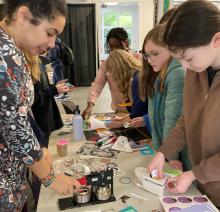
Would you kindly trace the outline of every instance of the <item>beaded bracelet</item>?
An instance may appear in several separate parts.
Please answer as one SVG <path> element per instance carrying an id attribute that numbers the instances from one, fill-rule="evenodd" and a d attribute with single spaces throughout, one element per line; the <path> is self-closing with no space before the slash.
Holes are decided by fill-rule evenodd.
<path id="1" fill-rule="evenodd" d="M 56 177 L 54 173 L 54 171 L 52 167 L 49 174 L 46 178 L 45 178 L 41 180 L 41 183 L 46 187 L 50 186 L 54 181 Z"/>

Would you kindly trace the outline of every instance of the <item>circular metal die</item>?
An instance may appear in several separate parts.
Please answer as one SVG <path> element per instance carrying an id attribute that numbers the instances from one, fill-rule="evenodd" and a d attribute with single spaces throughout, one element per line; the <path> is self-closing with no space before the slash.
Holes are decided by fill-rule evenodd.
<path id="1" fill-rule="evenodd" d="M 102 187 L 98 187 L 96 191 L 96 196 L 98 200 L 108 200 L 110 198 L 111 194 L 111 190 L 109 186 L 106 186 Z"/>
<path id="2" fill-rule="evenodd" d="M 78 203 L 86 203 L 90 201 L 91 195 L 91 189 L 89 187 L 85 186 L 80 186 L 78 190 L 75 193 L 74 191 L 74 195 L 73 197 L 75 202 Z"/>
<path id="3" fill-rule="evenodd" d="M 120 183 L 125 184 L 130 184 L 132 181 L 130 177 L 123 176 L 125 177 L 121 177 L 119 180 Z"/>

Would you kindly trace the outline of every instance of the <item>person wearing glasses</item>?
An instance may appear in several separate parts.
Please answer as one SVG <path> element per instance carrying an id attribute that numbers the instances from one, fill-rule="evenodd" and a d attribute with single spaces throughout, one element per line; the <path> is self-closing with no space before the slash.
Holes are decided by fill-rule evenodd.
<path id="1" fill-rule="evenodd" d="M 143 57 L 143 71 L 140 77 L 140 95 L 143 102 L 148 97 L 148 113 L 151 125 L 152 141 L 154 149 L 157 150 L 162 145 L 162 141 L 166 138 L 170 131 L 175 125 L 182 113 L 183 99 L 183 92 L 185 73 L 184 69 L 178 61 L 172 57 L 169 51 L 166 46 L 163 42 L 163 33 L 165 26 L 163 25 L 159 25 L 154 28 L 148 32 L 143 43 L 142 53 Z M 170 165 L 176 168 L 183 170 L 189 170 L 191 165 L 188 156 L 186 147 L 178 156 L 174 158 L 170 161 Z"/>
<path id="2" fill-rule="evenodd" d="M 84 119 L 88 118 L 91 114 L 96 101 L 100 95 L 106 83 L 108 82 L 109 87 L 111 94 L 112 101 L 111 106 L 112 110 L 115 111 L 119 110 L 120 111 L 126 111 L 126 107 L 120 107 L 116 105 L 118 104 L 125 103 L 125 101 L 122 97 L 122 95 L 119 90 L 118 87 L 113 79 L 111 74 L 106 72 L 106 60 L 104 60 L 100 65 L 100 67 L 98 71 L 95 79 L 92 83 L 88 93 L 87 108 L 83 111 L 82 116 Z M 128 35 L 126 31 L 122 28 L 118 27 L 116 28 L 112 28 L 108 33 L 106 39 L 106 41 L 108 45 L 109 51 L 111 52 L 117 49 L 121 49 L 131 53 L 136 59 L 141 60 L 141 57 L 139 53 L 131 52 L 129 48 L 128 41 Z"/>
<path id="3" fill-rule="evenodd" d="M 220 209 L 220 144 L 219 140 L 220 136 L 220 77 L 220 11 L 212 2 L 204 0 L 190 0 L 185 2 L 179 6 L 169 20 L 163 37 L 163 41 L 167 46 L 174 57 L 178 59 L 187 70 L 184 86 L 184 99 L 183 103 L 184 113 L 171 131 L 169 135 L 164 141 L 158 152 L 152 160 L 148 167 L 149 172 L 156 169 L 158 173 L 158 178 L 163 178 L 163 170 L 165 159 L 169 160 L 187 145 L 192 163 L 192 169 L 183 173 L 176 177 L 167 179 L 167 191 L 175 194 L 184 193 L 188 190 L 192 183 L 196 184 L 201 193 L 207 195 L 214 205 Z"/>

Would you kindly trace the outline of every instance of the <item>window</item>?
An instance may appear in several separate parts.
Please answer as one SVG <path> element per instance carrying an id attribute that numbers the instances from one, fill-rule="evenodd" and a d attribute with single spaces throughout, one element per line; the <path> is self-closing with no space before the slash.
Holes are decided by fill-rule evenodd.
<path id="1" fill-rule="evenodd" d="M 106 8 L 102 8 L 101 13 L 101 59 L 102 59 L 106 58 L 108 54 L 108 50 L 106 42 L 106 36 L 109 31 L 113 28 L 118 27 L 122 27 L 127 31 L 128 35 L 129 47 L 133 50 L 138 50 L 138 21 L 135 20 L 137 20 L 138 10 L 137 3 L 135 8 L 134 4 L 132 5 L 110 6 Z"/>

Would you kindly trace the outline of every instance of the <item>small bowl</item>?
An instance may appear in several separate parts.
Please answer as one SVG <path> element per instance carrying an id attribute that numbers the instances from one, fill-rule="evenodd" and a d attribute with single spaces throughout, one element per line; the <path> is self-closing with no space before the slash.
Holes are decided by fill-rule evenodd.
<path id="1" fill-rule="evenodd" d="M 102 187 L 98 187 L 96 191 L 96 196 L 98 200 L 108 200 L 110 198 L 111 194 L 111 190 L 109 186 L 106 186 Z"/>
<path id="2" fill-rule="evenodd" d="M 75 191 L 73 196 L 74 202 L 79 203 L 86 203 L 90 201 L 91 195 L 91 188 L 87 186 L 81 186 L 76 190 L 78 191 Z"/>

